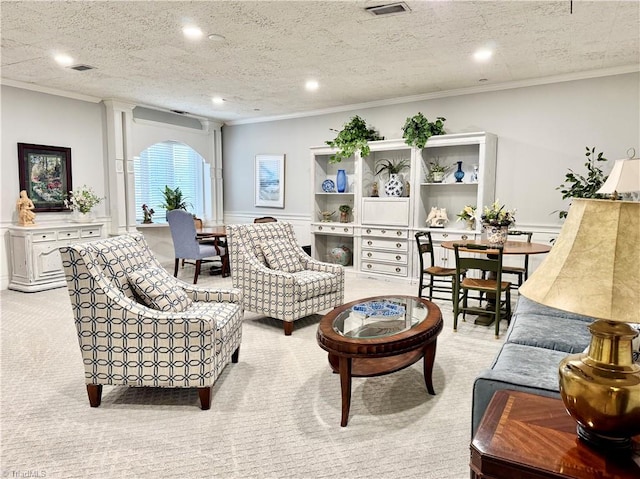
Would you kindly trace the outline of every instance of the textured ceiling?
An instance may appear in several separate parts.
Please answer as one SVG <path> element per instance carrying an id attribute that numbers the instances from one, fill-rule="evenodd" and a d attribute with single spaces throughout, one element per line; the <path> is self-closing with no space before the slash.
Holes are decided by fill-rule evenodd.
<path id="1" fill-rule="evenodd" d="M 132 101 L 138 104 L 229 121 L 291 114 L 472 87 L 605 70 L 638 70 L 640 62 L 640 1 L 573 1 L 556 1 L 406 1 L 412 12 L 383 18 L 370 15 L 363 8 L 390 2 L 380 1 L 109 1 L 45 2 L 1 1 L 2 79 L 6 84 L 22 84 L 98 97 Z M 80 72 L 58 66 L 52 59 L 53 52 L 65 52 L 74 58 L 76 64 L 89 64 L 96 69 Z M 206 34 L 201 41 L 186 41 L 181 30 L 185 24 L 197 24 Z M 493 58 L 483 65 L 472 61 L 473 51 L 487 45 L 496 49 Z M 321 88 L 312 94 L 303 87 L 308 78 L 318 79 Z M 205 37 L 214 32 L 227 38 L 219 43 Z M 221 106 L 213 105 L 211 98 L 219 95 L 227 101 Z"/>

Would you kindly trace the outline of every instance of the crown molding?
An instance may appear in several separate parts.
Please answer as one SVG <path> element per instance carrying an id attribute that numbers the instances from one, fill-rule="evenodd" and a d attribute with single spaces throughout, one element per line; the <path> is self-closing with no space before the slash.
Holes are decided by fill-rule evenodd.
<path id="1" fill-rule="evenodd" d="M 65 91 L 24 82 L 17 81 L 6 79 L 0 79 L 0 84 L 7 86 L 43 93 L 58 96 L 94 103 L 100 103 L 103 99 L 87 95 Z"/>
<path id="2" fill-rule="evenodd" d="M 627 66 L 550 76 L 532 79 L 514 81 L 449 90 L 381 100 L 356 104 L 345 105 L 329 108 L 289 114 L 228 121 L 224 123 L 229 126 L 276 121 L 316 116 L 393 105 L 457 96 L 529 87 L 557 83 L 633 73 L 640 72 L 640 65 Z"/>

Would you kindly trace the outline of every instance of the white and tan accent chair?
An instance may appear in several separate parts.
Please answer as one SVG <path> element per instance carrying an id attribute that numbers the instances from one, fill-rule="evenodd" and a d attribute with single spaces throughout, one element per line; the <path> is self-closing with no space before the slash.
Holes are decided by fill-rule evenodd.
<path id="1" fill-rule="evenodd" d="M 341 266 L 317 261 L 305 253 L 296 241 L 292 225 L 286 222 L 272 222 L 259 224 L 237 225 L 227 225 L 226 229 L 230 258 L 233 286 L 242 290 L 244 309 L 284 321 L 284 335 L 291 335 L 294 321 L 301 318 L 342 304 L 344 296 L 344 271 Z"/>
<path id="2" fill-rule="evenodd" d="M 228 362 L 238 362 L 242 331 L 243 308 L 240 291 L 231 288 L 213 289 L 194 286 L 172 277 L 153 256 L 141 234 L 131 234 L 98 241 L 68 246 L 60 248 L 84 366 L 85 379 L 91 407 L 100 406 L 103 385 L 198 388 L 201 408 L 210 409 L 213 385 Z"/>

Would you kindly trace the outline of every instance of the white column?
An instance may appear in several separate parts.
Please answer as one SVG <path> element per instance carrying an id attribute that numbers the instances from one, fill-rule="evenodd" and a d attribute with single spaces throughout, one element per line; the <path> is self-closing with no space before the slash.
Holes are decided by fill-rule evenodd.
<path id="1" fill-rule="evenodd" d="M 213 224 L 220 225 L 224 224 L 223 211 L 223 181 L 222 160 L 221 123 L 206 119 L 200 119 L 204 131 L 208 132 L 211 156 L 210 163 L 211 199 L 212 204 L 206 206 L 207 213 L 211 215 L 209 219 Z"/>
<path id="2" fill-rule="evenodd" d="M 132 125 L 134 104 L 112 100 L 104 100 L 107 118 L 107 159 L 109 211 L 111 216 L 111 235 L 125 234 L 129 229 L 135 227 L 135 204 L 134 195 L 135 189 L 132 150 Z"/>

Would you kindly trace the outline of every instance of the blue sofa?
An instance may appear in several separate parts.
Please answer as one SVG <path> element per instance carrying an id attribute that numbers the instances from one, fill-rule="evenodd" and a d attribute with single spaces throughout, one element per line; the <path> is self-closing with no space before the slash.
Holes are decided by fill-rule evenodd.
<path id="1" fill-rule="evenodd" d="M 496 390 L 510 389 L 559 398 L 558 365 L 566 355 L 584 351 L 590 342 L 591 337 L 588 326 L 594 319 L 545 306 L 520 296 L 502 347 L 490 368 L 482 372 L 475 380 L 473 389 L 472 412 L 472 438 L 475 434 L 486 408 Z"/>

